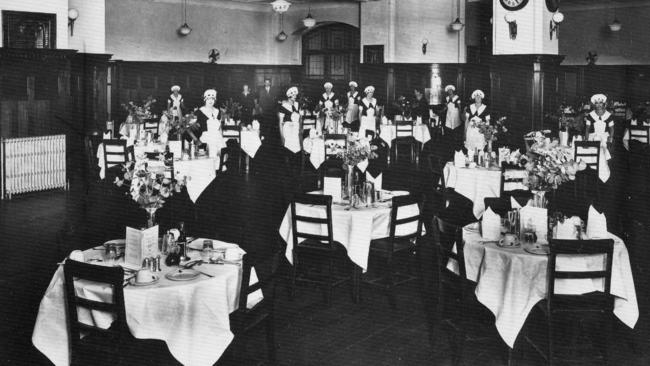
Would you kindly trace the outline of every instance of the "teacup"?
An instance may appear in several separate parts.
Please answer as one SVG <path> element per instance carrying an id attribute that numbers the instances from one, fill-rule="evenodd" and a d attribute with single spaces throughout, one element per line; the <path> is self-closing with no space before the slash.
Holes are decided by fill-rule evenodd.
<path id="1" fill-rule="evenodd" d="M 519 239 L 515 234 L 511 233 L 506 233 L 502 239 L 500 241 L 501 246 L 505 246 L 510 247 L 519 245 Z"/>
<path id="2" fill-rule="evenodd" d="M 139 283 L 148 283 L 154 281 L 155 278 L 152 272 L 148 269 L 143 269 L 139 271 L 138 272 L 136 276 L 136 282 Z"/>

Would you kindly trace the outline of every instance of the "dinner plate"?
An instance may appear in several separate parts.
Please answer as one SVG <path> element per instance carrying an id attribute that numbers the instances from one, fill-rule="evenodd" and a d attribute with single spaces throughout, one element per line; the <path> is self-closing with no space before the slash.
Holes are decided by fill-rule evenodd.
<path id="1" fill-rule="evenodd" d="M 196 278 L 202 273 L 192 269 L 179 269 L 172 271 L 165 274 L 166 278 L 173 281 L 188 281 Z"/>
<path id="2" fill-rule="evenodd" d="M 144 286 L 148 286 L 159 282 L 160 278 L 158 275 L 153 274 L 153 280 L 149 282 L 137 282 L 136 280 L 136 276 L 133 277 L 129 279 L 129 284 L 133 286 L 137 286 L 139 287 Z"/>
<path id="3" fill-rule="evenodd" d="M 498 247 L 507 249 L 516 248 L 520 247 L 521 245 L 520 241 L 513 245 L 506 245 L 503 238 L 502 240 L 497 241 L 496 244 Z"/>
<path id="4" fill-rule="evenodd" d="M 396 190 L 394 191 L 389 191 L 389 194 L 393 196 L 393 197 L 398 196 L 402 196 L 407 195 L 410 193 L 407 191 Z"/>
<path id="5" fill-rule="evenodd" d="M 204 240 L 211 240 L 213 244 L 213 249 L 227 249 L 227 248 L 232 246 L 233 245 L 229 246 L 224 245 L 225 243 L 217 240 L 204 238 L 197 238 L 188 244 L 188 248 L 195 250 L 199 250 L 199 251 L 203 250 L 203 244 Z"/>
<path id="6" fill-rule="evenodd" d="M 541 244 L 535 243 L 533 244 L 525 244 L 523 247 L 524 251 L 531 254 L 540 255 L 548 255 L 550 252 L 550 248 L 548 244 Z"/>

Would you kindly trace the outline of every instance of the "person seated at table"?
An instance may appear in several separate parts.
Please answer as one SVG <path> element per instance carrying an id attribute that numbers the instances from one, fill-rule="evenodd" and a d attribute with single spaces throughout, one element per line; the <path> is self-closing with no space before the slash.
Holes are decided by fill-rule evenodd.
<path id="1" fill-rule="evenodd" d="M 221 130 L 221 110 L 215 106 L 217 95 L 217 91 L 213 89 L 209 89 L 204 92 L 204 105 L 196 111 L 196 122 L 191 125 L 188 129 L 188 134 L 194 134 L 193 140 L 199 143 L 203 142 L 207 144 L 210 157 L 216 157 L 225 145 Z M 196 132 L 198 129 L 198 135 Z"/>
<path id="2" fill-rule="evenodd" d="M 179 93 L 181 89 L 179 85 L 175 85 L 171 87 L 172 94 L 169 97 L 167 101 L 167 110 L 171 115 L 174 122 L 179 120 L 182 115 L 183 117 L 184 105 L 184 101 L 182 95 Z"/>
<path id="3" fill-rule="evenodd" d="M 347 99 L 346 115 L 345 120 L 343 124 L 344 127 L 348 128 L 352 131 L 358 131 L 360 123 L 359 120 L 359 105 L 361 101 L 361 96 L 357 90 L 358 84 L 354 81 L 350 81 L 349 86 L 349 90 L 346 95 Z"/>
<path id="4" fill-rule="evenodd" d="M 278 116 L 279 124 L 279 128 L 282 145 L 286 148 L 285 150 L 289 167 L 293 173 L 297 173 L 295 170 L 300 166 L 301 158 L 300 131 L 300 122 L 299 105 L 296 99 L 299 92 L 297 87 L 292 87 L 287 90 L 286 94 L 287 98 L 282 103 L 279 108 Z"/>
<path id="5" fill-rule="evenodd" d="M 647 117 L 645 109 L 640 108 L 633 111 L 631 119 L 627 122 L 627 126 L 622 140 L 624 148 L 629 151 L 630 133 L 630 127 L 650 127 L 650 122 Z"/>
<path id="6" fill-rule="evenodd" d="M 471 96 L 474 102 L 467 107 L 465 111 L 466 120 L 465 127 L 465 146 L 467 150 L 483 150 L 486 144 L 484 136 L 479 130 L 478 125 L 479 123 L 484 122 L 489 124 L 490 118 L 490 114 L 487 105 L 483 104 L 483 100 L 485 96 L 484 92 L 478 89 L 473 92 Z"/>
<path id="7" fill-rule="evenodd" d="M 359 131 L 361 136 L 365 136 L 367 131 L 371 132 L 376 135 L 376 118 L 375 120 L 377 105 L 377 100 L 373 97 L 375 90 L 374 86 L 368 86 L 364 89 L 365 97 L 361 101 L 359 108 L 360 131 Z"/>

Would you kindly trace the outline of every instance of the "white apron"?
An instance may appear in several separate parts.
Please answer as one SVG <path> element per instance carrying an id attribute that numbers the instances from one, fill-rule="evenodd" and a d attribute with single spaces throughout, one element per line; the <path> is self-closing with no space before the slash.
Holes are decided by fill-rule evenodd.
<path id="1" fill-rule="evenodd" d="M 297 153 L 301 150 L 300 141 L 300 115 L 296 111 L 291 114 L 291 122 L 284 122 L 282 126 L 282 134 L 285 141 L 284 146 L 293 153 Z"/>
<path id="2" fill-rule="evenodd" d="M 460 113 L 459 109 L 455 103 L 455 102 L 459 97 L 455 95 L 452 99 L 447 102 L 447 109 L 445 126 L 450 129 L 455 129 L 461 125 Z"/>
<path id="3" fill-rule="evenodd" d="M 217 115 L 207 119 L 207 131 L 203 132 L 200 140 L 208 145 L 209 153 L 209 157 L 216 157 L 220 154 L 222 147 L 223 149 L 226 145 L 222 135 L 221 128 L 221 123 L 218 117 L 218 112 Z M 204 114 L 208 115 L 203 109 Z"/>
<path id="4" fill-rule="evenodd" d="M 600 141 L 599 175 L 600 179 L 604 182 L 608 180 L 610 173 L 607 160 L 612 159 L 607 147 L 607 141 L 610 133 L 607 130 L 607 124 L 592 111 L 590 114 L 595 120 L 593 123 L 594 132 L 589 134 L 589 141 Z M 606 111 L 602 118 L 605 119 L 609 118 L 609 112 Z"/>
<path id="5" fill-rule="evenodd" d="M 182 97 L 179 93 L 178 97 L 175 97 L 173 93 L 170 96 L 170 100 L 172 101 L 171 108 L 171 112 L 173 117 L 180 117 L 180 109 Z"/>
<path id="6" fill-rule="evenodd" d="M 358 93 L 359 92 L 355 92 L 352 96 L 349 92 L 348 95 L 348 101 L 346 114 L 345 121 L 349 123 L 356 121 L 358 118 L 359 112 L 359 108 L 358 104 L 355 104 L 355 99 Z"/>
<path id="7" fill-rule="evenodd" d="M 374 133 L 376 132 L 375 108 L 370 108 L 366 110 L 366 115 L 361 117 L 360 125 L 360 129 L 359 131 L 361 136 L 365 136 L 367 130 L 368 130 Z"/>

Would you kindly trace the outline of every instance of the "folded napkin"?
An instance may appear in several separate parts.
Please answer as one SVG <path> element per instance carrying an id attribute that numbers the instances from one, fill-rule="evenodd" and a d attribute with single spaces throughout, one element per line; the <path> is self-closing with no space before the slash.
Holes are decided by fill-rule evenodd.
<path id="1" fill-rule="evenodd" d="M 586 231 L 587 237 L 591 239 L 602 238 L 608 238 L 607 222 L 606 217 L 604 213 L 600 213 L 591 205 L 588 211 L 588 223 Z"/>
<path id="2" fill-rule="evenodd" d="M 489 206 L 482 216 L 482 237 L 486 240 L 499 240 L 501 235 L 501 218 L 498 214 L 494 213 Z"/>
<path id="3" fill-rule="evenodd" d="M 113 134 L 109 131 L 105 133 L 103 133 L 103 139 L 111 139 L 112 137 L 111 135 Z"/>
<path id="4" fill-rule="evenodd" d="M 457 167 L 465 167 L 466 159 L 466 158 L 462 151 L 456 151 L 454 157 L 454 166 Z"/>
<path id="5" fill-rule="evenodd" d="M 416 119 L 416 123 L 417 125 L 421 125 L 422 123 L 422 118 L 421 116 L 417 116 Z"/>
<path id="6" fill-rule="evenodd" d="M 576 226 L 580 224 L 580 218 L 576 216 L 573 217 L 565 219 L 564 222 L 558 222 L 556 226 L 556 230 L 555 237 L 557 239 L 577 239 L 577 230 Z"/>
<path id="7" fill-rule="evenodd" d="M 535 227 L 535 231 L 539 242 L 547 242 L 547 231 L 548 226 L 547 215 L 547 209 L 537 207 L 533 207 L 529 205 L 524 206 L 520 211 L 520 228 L 522 233 L 524 229 L 527 225 L 531 225 Z"/>
<path id="8" fill-rule="evenodd" d="M 252 128 L 255 130 L 259 130 L 260 126 L 260 124 L 258 120 L 253 120 L 252 123 Z"/>
<path id="9" fill-rule="evenodd" d="M 519 209 L 523 207 L 520 204 L 514 197 L 510 196 L 511 209 Z"/>
<path id="10" fill-rule="evenodd" d="M 501 166 L 503 162 L 509 162 L 510 150 L 509 148 L 501 147 L 503 148 L 498 148 L 498 158 L 499 166 Z"/>
<path id="11" fill-rule="evenodd" d="M 386 116 L 382 116 L 381 121 L 382 124 L 384 125 L 388 124 L 389 121 L 388 120 Z"/>
<path id="12" fill-rule="evenodd" d="M 374 184 L 375 191 L 383 189 L 382 188 L 382 186 L 383 174 L 380 173 L 377 177 L 373 177 L 370 173 L 371 172 L 366 171 L 366 181 Z"/>
<path id="13" fill-rule="evenodd" d="M 369 163 L 368 159 L 365 159 L 357 164 L 356 166 L 362 173 L 365 172 L 369 164 Z"/>

